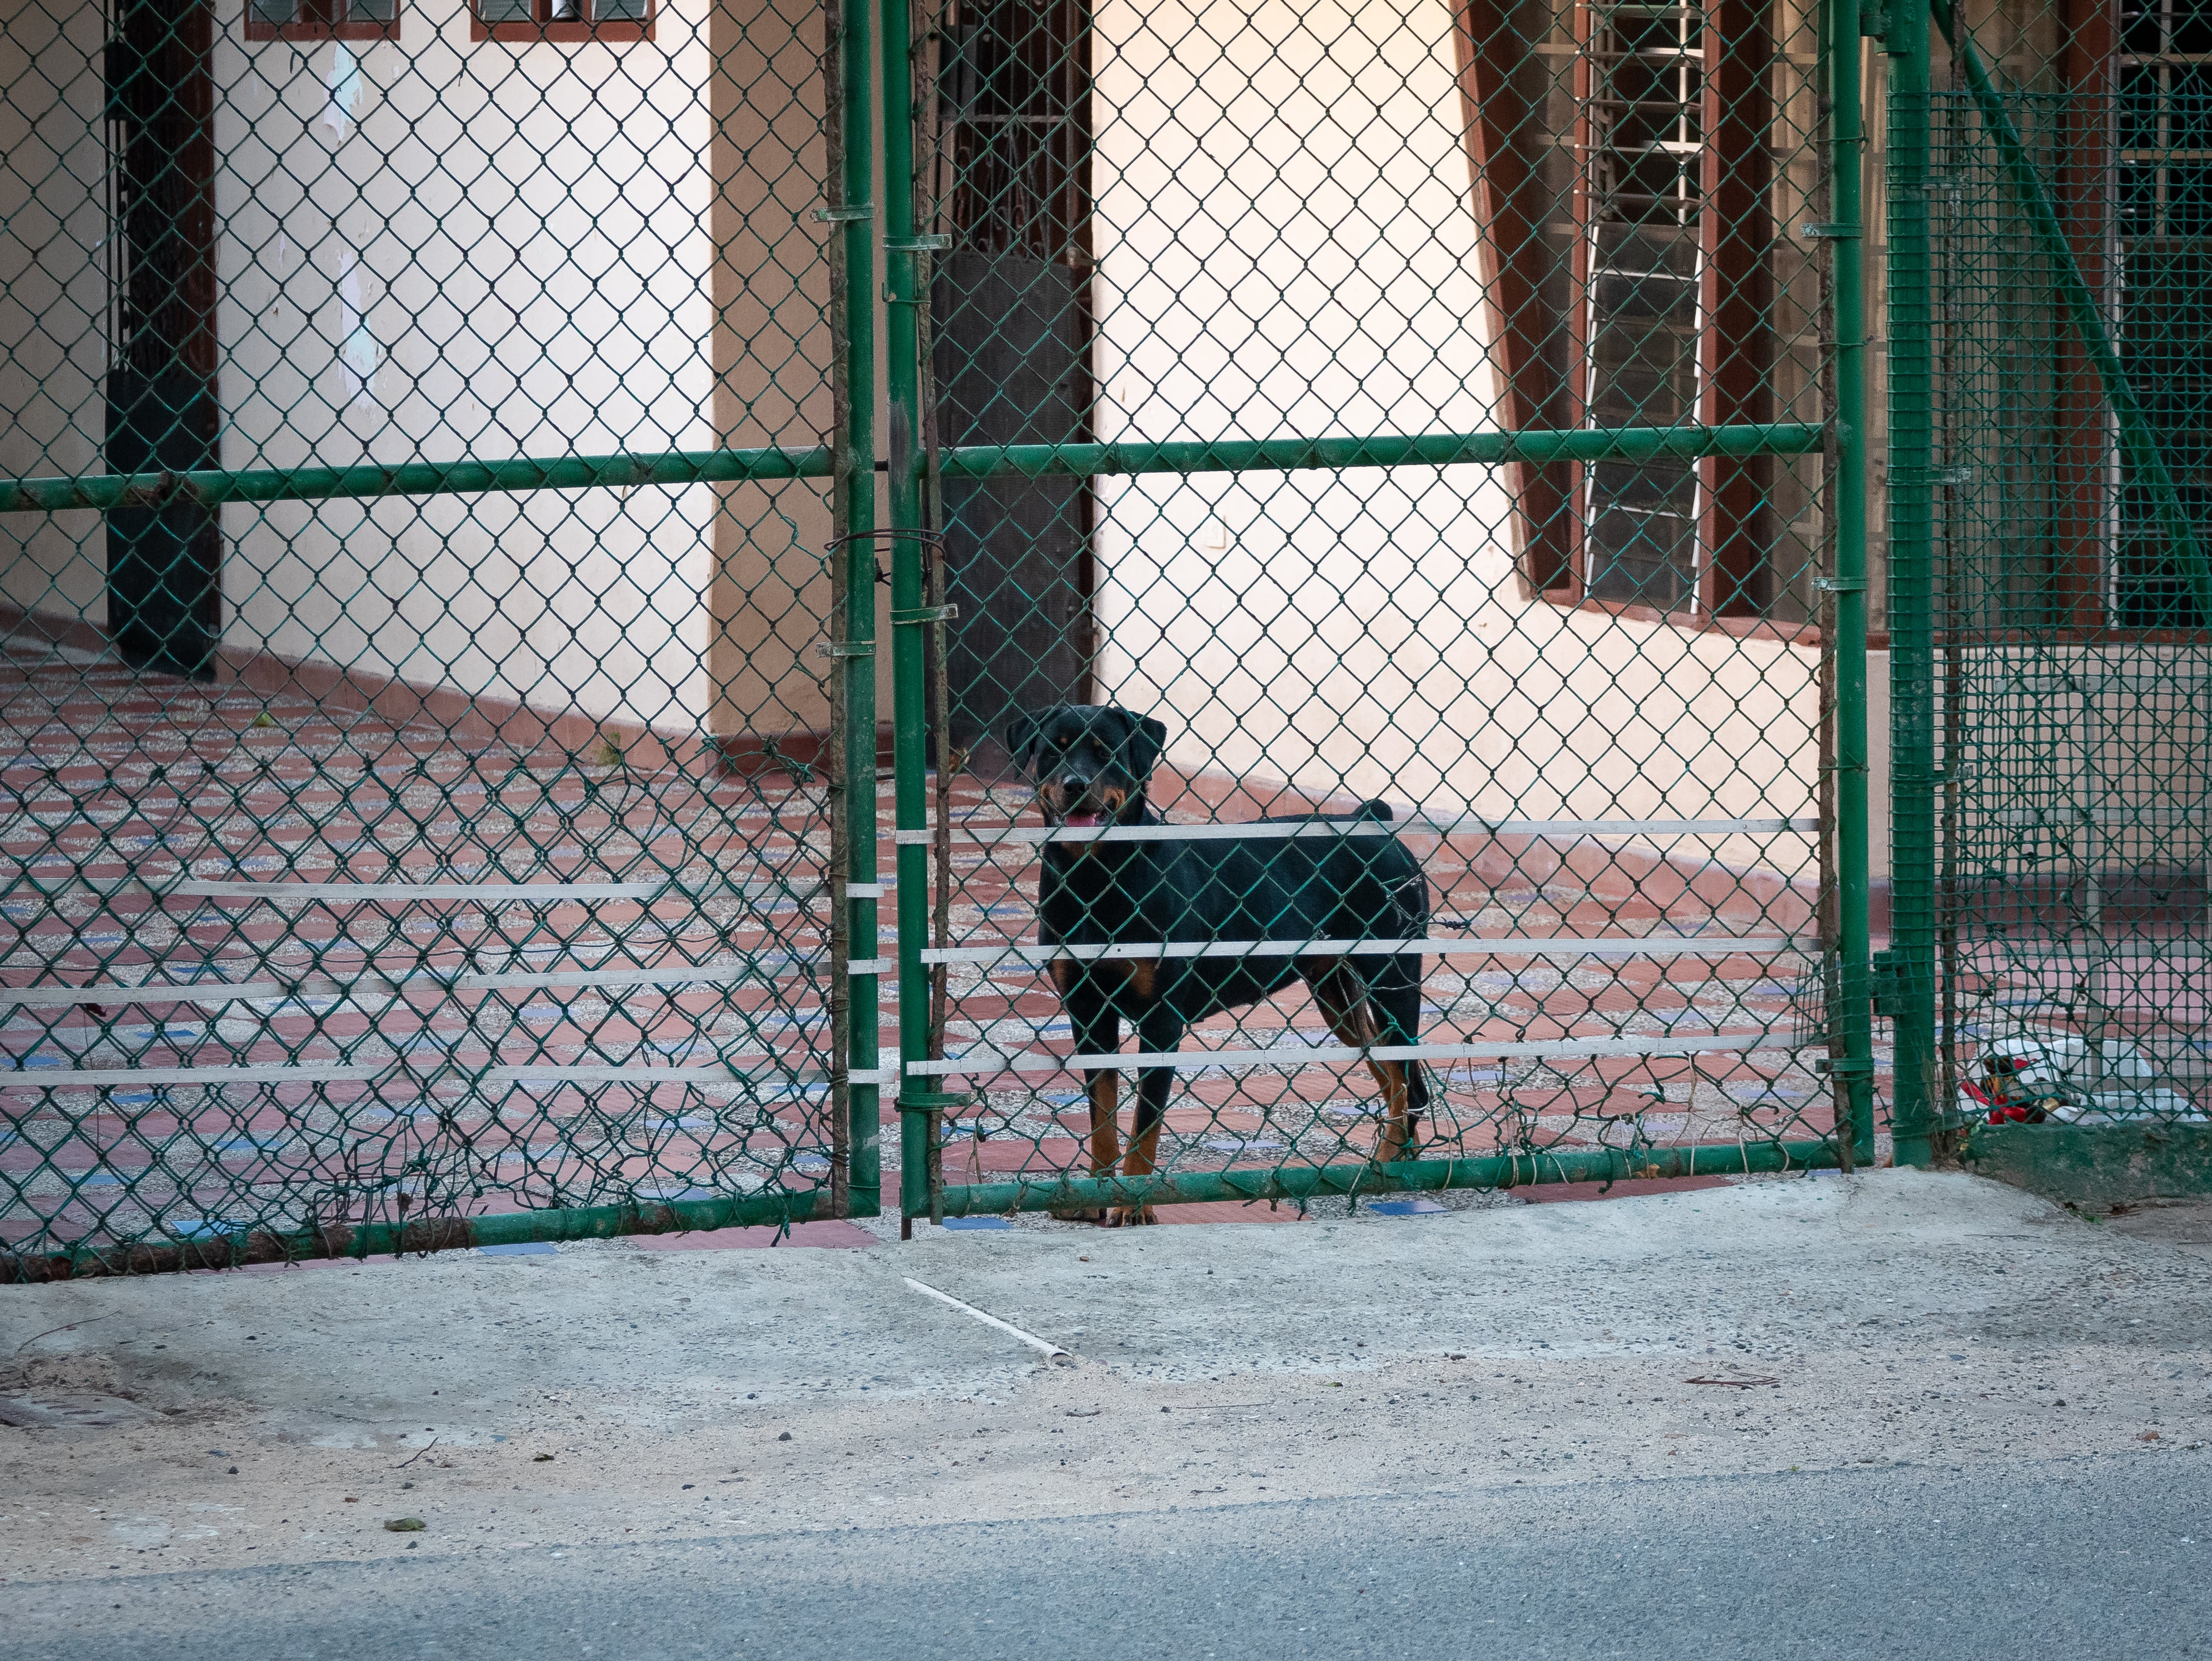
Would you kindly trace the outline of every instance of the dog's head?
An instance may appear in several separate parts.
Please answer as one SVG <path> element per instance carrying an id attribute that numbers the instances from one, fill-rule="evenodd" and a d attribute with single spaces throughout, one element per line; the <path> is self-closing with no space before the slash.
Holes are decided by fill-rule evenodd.
<path id="1" fill-rule="evenodd" d="M 1119 708 L 1063 705 L 1038 715 L 1017 715 L 1004 734 L 1009 748 L 1034 785 L 1047 824 L 1081 828 L 1134 821 L 1140 816 L 1149 778 L 1163 749 L 1168 728 L 1155 718 L 1133 715 Z"/>

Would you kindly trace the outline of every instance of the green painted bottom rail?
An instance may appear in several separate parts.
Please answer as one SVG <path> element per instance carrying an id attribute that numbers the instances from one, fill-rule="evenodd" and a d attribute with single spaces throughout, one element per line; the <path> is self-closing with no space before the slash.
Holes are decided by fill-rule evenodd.
<path id="1" fill-rule="evenodd" d="M 402 1223 L 338 1224 L 292 1232 L 257 1231 L 199 1240 L 90 1248 L 49 1254 L 0 1255 L 0 1284 L 243 1267 L 255 1264 L 422 1253 L 498 1245 L 609 1238 L 629 1235 L 708 1231 L 733 1226 L 770 1226 L 781 1228 L 830 1216 L 830 1194 L 823 1189 L 482 1215 L 425 1217 Z M 855 1205 L 850 1215 L 874 1215 Z"/>
<path id="2" fill-rule="evenodd" d="M 1092 1177 L 1027 1182 L 1019 1180 L 945 1187 L 941 1214 L 956 1217 L 1002 1214 L 1019 1210 L 1085 1209 L 1210 1202 L 1295 1201 L 1325 1196 L 1379 1196 L 1458 1188 L 1504 1189 L 1535 1184 L 1770 1173 L 1838 1167 L 1840 1150 L 1829 1140 L 1634 1150 L 1596 1149 L 1494 1156 L 1472 1159 L 1416 1160 L 1386 1165 L 1350 1164 L 1300 1168 L 1216 1171 L 1147 1177 Z"/>

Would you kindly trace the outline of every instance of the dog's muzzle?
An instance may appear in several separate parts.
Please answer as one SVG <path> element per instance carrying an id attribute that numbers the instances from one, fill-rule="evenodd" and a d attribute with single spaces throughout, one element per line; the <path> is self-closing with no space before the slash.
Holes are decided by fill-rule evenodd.
<path id="1" fill-rule="evenodd" d="M 1048 784 L 1039 792 L 1048 818 L 1067 828 L 1095 828 L 1115 822 L 1127 800 L 1126 794 L 1100 788 L 1097 780 L 1070 777 Z"/>

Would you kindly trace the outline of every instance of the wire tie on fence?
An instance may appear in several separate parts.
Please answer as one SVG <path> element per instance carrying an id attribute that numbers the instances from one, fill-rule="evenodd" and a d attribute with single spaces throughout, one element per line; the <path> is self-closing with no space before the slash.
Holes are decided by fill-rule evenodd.
<path id="1" fill-rule="evenodd" d="M 1822 223 L 1807 222 L 1799 227 L 1801 236 L 1809 239 L 1857 240 L 1862 236 L 1862 228 L 1856 225 L 1844 223 Z"/>
<path id="2" fill-rule="evenodd" d="M 816 209 L 811 216 L 817 222 L 832 223 L 860 222 L 872 220 L 875 215 L 875 208 L 872 203 L 827 206 Z"/>
<path id="3" fill-rule="evenodd" d="M 973 1104 L 975 1099 L 974 1092 L 902 1092 L 896 1104 L 902 1112 L 927 1112 L 953 1110 Z"/>
<path id="4" fill-rule="evenodd" d="M 886 538 L 915 540 L 942 545 L 945 540 L 945 532 L 913 527 L 882 526 L 863 531 L 857 531 L 839 535 L 823 545 L 825 551 L 832 552 L 842 544 L 852 541 Z"/>
<path id="5" fill-rule="evenodd" d="M 895 626 L 913 625 L 957 619 L 960 614 L 957 602 L 905 610 L 896 610 L 891 612 L 890 620 Z"/>
<path id="6" fill-rule="evenodd" d="M 814 648 L 816 655 L 829 660 L 856 660 L 871 658 L 876 654 L 873 642 L 835 642 L 822 641 L 816 642 Z"/>
<path id="7" fill-rule="evenodd" d="M 886 240 L 884 246 L 887 252 L 898 253 L 902 252 L 913 253 L 943 252 L 950 251 L 954 240 L 950 234 L 920 234 L 908 240 Z"/>

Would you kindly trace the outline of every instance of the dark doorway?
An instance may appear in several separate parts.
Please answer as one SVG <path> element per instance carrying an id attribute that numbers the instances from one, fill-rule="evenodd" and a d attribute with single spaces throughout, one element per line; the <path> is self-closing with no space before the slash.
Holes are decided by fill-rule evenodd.
<path id="1" fill-rule="evenodd" d="M 1086 0 L 985 0 L 962 7 L 946 31 L 940 78 L 944 151 L 951 170 L 943 210 L 954 245 L 939 263 L 931 301 L 939 443 L 946 446 L 1084 442 L 1091 435 L 1089 11 Z M 1087 700 L 1095 648 L 1090 612 L 1091 491 L 1082 478 L 946 479 L 942 489 L 948 596 L 960 609 L 947 647 L 952 743 L 970 751 L 988 743 L 1013 712 Z"/>
<path id="2" fill-rule="evenodd" d="M 108 377 L 105 459 L 110 472 L 184 472 L 218 465 L 212 50 L 213 14 L 209 0 L 115 0 L 114 32 L 106 49 L 107 113 L 114 161 L 115 358 Z M 220 534 L 214 510 L 189 502 L 118 508 L 107 514 L 108 634 L 128 664 L 210 678 L 220 626 Z"/>

